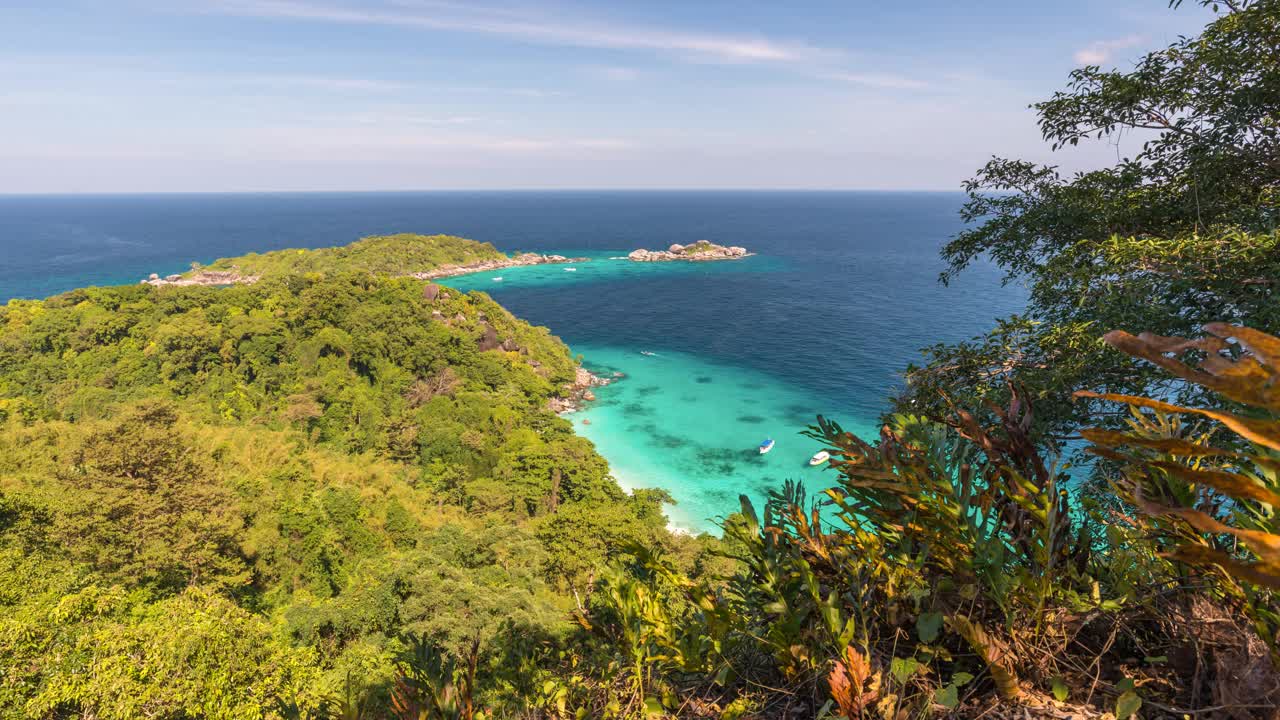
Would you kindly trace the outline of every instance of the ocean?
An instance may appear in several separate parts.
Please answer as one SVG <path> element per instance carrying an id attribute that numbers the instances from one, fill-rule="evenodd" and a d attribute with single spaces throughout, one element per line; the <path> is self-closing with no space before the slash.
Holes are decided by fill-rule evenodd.
<path id="1" fill-rule="evenodd" d="M 948 288 L 938 284 L 940 246 L 962 226 L 957 212 L 965 197 L 957 193 L 819 192 L 526 192 L 351 193 L 0 197 L 0 299 L 42 297 L 85 285 L 133 283 L 149 274 L 179 272 L 193 262 L 280 248 L 341 245 L 367 235 L 407 232 L 455 234 L 492 243 L 504 251 L 525 250 L 591 257 L 570 273 L 558 266 L 520 268 L 450 279 L 448 285 L 487 292 L 515 314 L 560 336 L 596 372 L 621 379 L 599 390 L 597 402 L 572 418 L 580 433 L 594 441 L 625 487 L 663 487 L 677 502 L 669 511 L 673 525 L 690 531 L 713 530 L 718 519 L 736 510 L 742 492 L 758 500 L 787 479 L 801 480 L 814 492 L 831 483 L 830 471 L 806 465 L 819 444 L 798 434 L 821 413 L 860 433 L 872 434 L 903 369 L 925 345 L 968 338 L 991 329 L 995 318 L 1021 310 L 1026 300 L 1022 288 L 1001 285 L 999 269 L 979 262 Z M 634 248 L 660 249 L 700 239 L 748 248 L 755 256 L 728 262 L 639 264 L 619 259 Z M 766 437 L 776 440 L 773 451 L 763 457 L 755 449 Z"/>

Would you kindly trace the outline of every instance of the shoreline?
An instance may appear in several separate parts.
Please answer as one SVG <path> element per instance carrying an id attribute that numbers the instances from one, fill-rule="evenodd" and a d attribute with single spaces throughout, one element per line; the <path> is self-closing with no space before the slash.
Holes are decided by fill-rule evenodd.
<path id="1" fill-rule="evenodd" d="M 433 280 L 503 269 L 528 266 L 590 262 L 592 258 L 584 257 L 568 257 L 560 255 L 532 253 L 523 253 L 501 260 L 484 261 L 465 265 L 442 266 L 433 270 L 410 273 L 403 277 L 410 277 L 421 280 Z"/>
<path id="2" fill-rule="evenodd" d="M 563 385 L 561 389 L 565 391 L 564 395 L 550 398 L 548 402 L 550 409 L 558 415 L 564 416 L 573 414 L 585 409 L 584 403 L 594 401 L 595 396 L 591 388 L 607 386 L 619 378 L 605 378 L 598 376 L 579 365 L 576 370 L 575 378 L 573 382 Z"/>
<path id="3" fill-rule="evenodd" d="M 397 277 L 408 277 L 420 280 L 434 280 L 509 268 L 541 265 L 591 262 L 591 257 L 569 257 L 553 254 L 521 253 L 498 260 L 488 260 L 462 265 L 448 265 L 425 271 L 407 273 Z M 153 272 L 139 283 L 158 287 L 163 286 L 227 286 L 241 284 L 253 284 L 261 280 L 262 275 L 244 274 L 234 268 L 230 270 L 213 270 L 205 269 L 195 270 L 190 274 L 172 274 L 162 277 Z"/>

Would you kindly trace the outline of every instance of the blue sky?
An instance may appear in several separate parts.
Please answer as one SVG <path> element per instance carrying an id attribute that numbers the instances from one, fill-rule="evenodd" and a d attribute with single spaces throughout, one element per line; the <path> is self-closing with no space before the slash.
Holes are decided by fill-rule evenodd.
<path id="1" fill-rule="evenodd" d="M 0 193 L 508 188 L 778 188 L 954 189 L 992 154 L 1048 161 L 1072 170 L 1096 166 L 1136 150 L 1137 139 L 1050 154 L 1026 105 L 1050 94 L 1081 63 L 1126 66 L 1143 52 L 1200 29 L 1209 16 L 1198 6 L 1169 11 L 1164 0 L 813 1 L 647 0 L 643 2 L 550 2 L 431 0 L 0 0 Z"/>

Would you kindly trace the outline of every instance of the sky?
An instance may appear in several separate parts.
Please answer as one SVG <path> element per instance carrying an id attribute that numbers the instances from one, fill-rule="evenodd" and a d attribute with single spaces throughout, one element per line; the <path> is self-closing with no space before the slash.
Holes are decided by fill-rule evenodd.
<path id="1" fill-rule="evenodd" d="M 1137 151 L 1135 138 L 1052 153 L 1041 139 L 1030 105 L 1064 86 L 1071 69 L 1087 63 L 1126 68 L 1144 52 L 1198 31 L 1211 16 L 1193 2 L 1171 11 L 1164 0 L 912 0 L 648 0 L 638 1 L 404 0 L 0 0 L 0 193 L 327 191 L 442 189 L 642 188 L 954 190 L 992 155 L 1048 162 L 1072 171 L 1104 165 Z"/>

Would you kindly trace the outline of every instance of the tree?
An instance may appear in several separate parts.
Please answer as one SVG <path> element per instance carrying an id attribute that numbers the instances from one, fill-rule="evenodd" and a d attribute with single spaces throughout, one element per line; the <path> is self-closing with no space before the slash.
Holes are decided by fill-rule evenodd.
<path id="1" fill-rule="evenodd" d="M 115 576 L 167 588 L 207 583 L 236 587 L 248 581 L 248 573 L 237 541 L 243 525 L 234 494 L 211 477 L 195 457 L 191 447 L 177 427 L 178 417 L 171 405 L 147 401 L 104 430 L 91 434 L 78 449 L 73 467 L 63 472 L 63 481 L 78 491 L 72 496 L 73 506 L 59 521 L 59 534 L 78 557 Z"/>
<path id="2" fill-rule="evenodd" d="M 945 283 L 978 258 L 988 257 L 1006 270 L 1006 282 L 1022 282 L 1031 290 L 1027 315 L 1004 320 L 992 334 L 969 342 L 928 348 L 925 367 L 912 367 L 898 409 L 941 414 L 940 388 L 953 400 L 976 407 L 982 399 L 1007 400 L 1011 379 L 1038 401 L 1040 430 L 1058 438 L 1068 437 L 1098 405 L 1069 402 L 1070 392 L 1088 384 L 1131 393 L 1183 390 L 1182 385 L 1158 385 L 1158 375 L 1108 351 L 1100 337 L 1111 328 L 1142 328 L 1166 335 L 1188 334 L 1207 317 L 1274 331 L 1280 328 L 1275 299 L 1280 267 L 1277 238 L 1277 185 L 1280 181 L 1280 75 L 1280 6 L 1272 2 L 1204 2 L 1219 13 L 1200 35 L 1148 54 L 1128 73 L 1089 66 L 1073 72 L 1066 90 L 1035 106 L 1044 138 L 1056 149 L 1089 139 L 1115 141 L 1134 135 L 1146 139 L 1138 153 L 1113 167 L 1064 178 L 1057 169 L 1017 160 L 993 159 L 964 186 L 970 197 L 961 216 L 973 224 L 944 246 Z"/>

